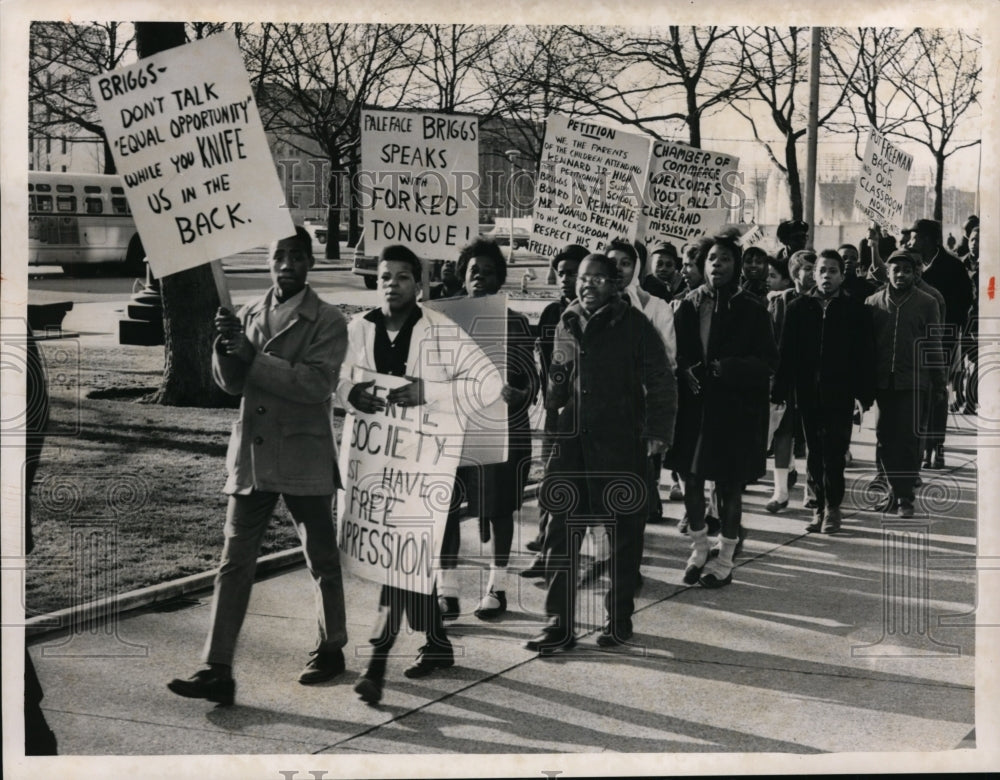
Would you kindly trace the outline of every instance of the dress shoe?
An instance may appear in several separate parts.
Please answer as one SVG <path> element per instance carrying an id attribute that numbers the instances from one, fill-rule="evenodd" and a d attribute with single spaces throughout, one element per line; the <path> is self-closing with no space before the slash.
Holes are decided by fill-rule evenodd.
<path id="1" fill-rule="evenodd" d="M 333 651 L 325 651 L 315 650 L 310 653 L 311 657 L 299 677 L 299 682 L 305 685 L 314 684 L 327 681 L 337 676 L 345 671 L 345 660 L 341 648 Z"/>
<path id="2" fill-rule="evenodd" d="M 671 486 L 669 494 L 669 501 L 676 502 L 683 501 L 684 497 L 683 490 L 679 484 L 675 484 Z"/>
<path id="3" fill-rule="evenodd" d="M 361 677 L 355 685 L 354 690 L 364 702 L 371 704 L 376 704 L 381 700 L 383 688 L 382 680 L 370 678 L 366 675 Z"/>
<path id="4" fill-rule="evenodd" d="M 810 497 L 806 497 L 803 503 L 803 508 L 810 509 L 816 509 L 818 506 L 818 502 L 816 498 Z"/>
<path id="5" fill-rule="evenodd" d="M 832 534 L 840 531 L 842 516 L 839 507 L 828 507 L 824 515 L 820 529 L 823 534 Z"/>
<path id="6" fill-rule="evenodd" d="M 520 572 L 520 576 L 526 578 L 543 578 L 547 576 L 547 573 L 544 556 L 540 555 L 536 555 L 529 567 Z"/>
<path id="7" fill-rule="evenodd" d="M 450 596 L 438 596 L 438 602 L 442 620 L 454 620 L 458 618 L 460 614 L 460 607 L 458 598 Z"/>
<path id="8" fill-rule="evenodd" d="M 789 501 L 788 499 L 780 500 L 773 498 L 765 504 L 765 510 L 771 513 L 777 513 L 787 508 Z"/>
<path id="9" fill-rule="evenodd" d="M 629 625 L 614 625 L 609 623 L 604 625 L 602 632 L 597 638 L 597 645 L 603 647 L 612 647 L 624 644 L 633 637 L 633 628 Z"/>
<path id="10" fill-rule="evenodd" d="M 167 686 L 172 692 L 183 697 L 203 699 L 223 705 L 230 705 L 234 704 L 235 688 L 235 680 L 230 676 L 222 676 L 212 669 L 202 669 L 187 680 L 175 679 L 169 682 Z"/>
<path id="11" fill-rule="evenodd" d="M 901 518 L 910 518 L 914 517 L 914 506 L 912 500 L 905 500 L 901 499 L 897 511 L 897 516 Z"/>
<path id="12" fill-rule="evenodd" d="M 809 533 L 821 533 L 824 522 L 824 514 L 823 510 L 816 509 L 814 512 L 812 521 L 806 527 L 806 531 Z"/>
<path id="13" fill-rule="evenodd" d="M 432 673 L 436 670 L 448 668 L 454 666 L 454 657 L 451 645 L 434 645 L 426 644 L 418 650 L 418 655 L 414 664 L 404 670 L 404 676 L 411 679 L 424 677 Z"/>
<path id="14" fill-rule="evenodd" d="M 491 589 L 482 599 L 474 613 L 476 617 L 482 620 L 486 620 L 495 619 L 507 611 L 507 603 L 506 596 L 504 591 L 494 591 Z"/>
<path id="15" fill-rule="evenodd" d="M 556 632 L 552 631 L 544 631 L 533 639 L 528 640 L 525 644 L 525 648 L 532 652 L 536 652 L 542 655 L 548 655 L 573 649 L 576 645 L 575 637 L 571 635 L 567 636 L 563 636 Z"/>
<path id="16" fill-rule="evenodd" d="M 719 570 L 712 570 L 704 571 L 699 580 L 699 585 L 704 588 L 709 589 L 718 589 L 730 584 L 732 581 L 732 567 L 719 567 Z M 728 568 L 728 573 L 724 570 Z"/>
<path id="17" fill-rule="evenodd" d="M 526 543 L 525 548 L 532 552 L 540 552 L 542 548 L 543 540 L 541 536 L 540 536 Z"/>

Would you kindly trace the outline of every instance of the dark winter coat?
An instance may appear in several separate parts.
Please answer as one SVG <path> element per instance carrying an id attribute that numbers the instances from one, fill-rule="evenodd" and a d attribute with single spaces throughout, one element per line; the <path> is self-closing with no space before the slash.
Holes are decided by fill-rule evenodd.
<path id="1" fill-rule="evenodd" d="M 585 493 L 597 500 L 609 498 L 603 491 L 608 479 L 619 477 L 635 491 L 643 492 L 647 466 L 646 439 L 656 438 L 670 444 L 677 405 L 676 382 L 668 363 L 662 339 L 642 312 L 617 298 L 584 322 L 581 304 L 576 301 L 567 306 L 557 330 L 546 396 L 546 408 L 559 409 L 556 444 L 546 472 L 546 483 L 568 479 L 575 487 L 577 496 Z M 619 505 L 624 512 L 645 511 L 645 497 L 643 493 L 631 508 Z"/>
<path id="2" fill-rule="evenodd" d="M 772 392 L 772 400 L 777 403 L 795 403 L 800 408 L 807 406 L 851 411 L 857 398 L 866 409 L 874 402 L 875 381 L 874 333 L 871 312 L 863 302 L 841 291 L 823 307 L 819 293 L 815 291 L 795 299 L 788 307 L 781 339 L 779 365 Z"/>
<path id="3" fill-rule="evenodd" d="M 770 378 L 779 361 L 769 313 L 756 298 L 741 290 L 721 292 L 714 304 L 717 308 L 706 355 L 700 336 L 700 304 L 712 291 L 704 284 L 687 295 L 678 308 L 675 319 L 678 348 L 679 406 L 673 447 L 665 458 L 665 466 L 681 472 L 694 474 L 704 479 L 744 483 L 760 478 L 766 471 L 766 424 Z M 697 396 L 693 393 L 685 377 L 685 370 L 693 365 L 703 387 Z M 707 368 L 715 359 L 721 363 L 719 377 L 710 377 Z"/>
<path id="4" fill-rule="evenodd" d="M 965 266 L 958 258 L 941 247 L 931 263 L 923 272 L 923 279 L 940 292 L 945 301 L 944 322 L 955 326 L 955 333 L 961 333 L 967 322 L 973 299 L 972 284 Z"/>
<path id="5" fill-rule="evenodd" d="M 526 399 L 519 404 L 508 405 L 508 457 L 505 462 L 470 468 L 468 484 L 469 513 L 481 518 L 506 516 L 520 508 L 532 457 L 531 427 L 529 417 L 529 409 L 537 397 L 539 389 L 539 379 L 534 358 L 534 337 L 527 319 L 523 314 L 508 309 L 507 326 L 507 360 L 505 380 L 510 386 L 527 393 Z"/>

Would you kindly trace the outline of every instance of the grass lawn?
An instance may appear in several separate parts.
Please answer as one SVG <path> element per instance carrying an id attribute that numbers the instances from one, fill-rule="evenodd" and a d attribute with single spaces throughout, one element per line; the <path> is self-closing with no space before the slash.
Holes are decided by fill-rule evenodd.
<path id="1" fill-rule="evenodd" d="M 164 351 L 159 347 L 81 345 L 75 338 L 39 342 L 47 368 L 51 402 L 50 423 L 33 493 L 32 521 L 35 544 L 25 575 L 26 611 L 29 617 L 215 568 L 220 554 L 227 498 L 221 491 L 225 481 L 225 454 L 231 427 L 238 410 L 159 406 L 139 402 L 160 384 Z M 299 542 L 287 511 L 280 502 L 261 549 L 261 555 L 297 547 Z M 348 318 L 361 307 L 344 305 Z M 334 418 L 339 438 L 343 418 Z M 530 478 L 541 477 L 537 464 Z"/>
<path id="2" fill-rule="evenodd" d="M 48 372 L 51 408 L 50 423 L 33 494 L 32 519 L 35 548 L 28 560 L 25 607 L 29 616 L 215 568 L 221 551 L 227 497 L 221 491 L 225 481 L 225 455 L 230 429 L 238 410 L 170 407 L 141 403 L 138 399 L 158 386 L 163 368 L 163 348 L 126 346 L 103 347 L 83 346 L 76 340 L 40 341 Z M 287 512 L 281 502 L 263 543 L 262 554 L 293 548 L 300 544 Z M 338 434 L 343 418 L 336 418 Z"/>

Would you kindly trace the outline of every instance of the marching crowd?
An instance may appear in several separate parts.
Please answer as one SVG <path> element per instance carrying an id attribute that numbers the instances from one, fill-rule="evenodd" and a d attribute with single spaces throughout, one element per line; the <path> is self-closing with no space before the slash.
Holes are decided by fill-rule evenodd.
<path id="1" fill-rule="evenodd" d="M 260 544 L 277 499 L 283 497 L 298 530 L 316 591 L 319 639 L 299 682 L 309 684 L 331 679 L 345 670 L 346 618 L 332 500 L 340 482 L 332 406 L 372 413 L 390 404 L 419 407 L 458 397 L 469 410 L 502 400 L 507 408 L 507 461 L 458 469 L 436 572 L 436 589 L 429 595 L 386 584 L 381 590 L 369 664 L 354 689 L 367 703 L 380 701 L 390 651 L 405 619 L 427 639 L 406 677 L 421 677 L 455 663 L 444 623 L 461 614 L 457 573 L 462 514 L 478 517 L 479 540 L 489 548 L 490 574 L 474 613 L 481 620 L 495 620 L 507 610 L 508 566 L 532 453 L 531 407 L 541 402 L 544 412 L 539 535 L 527 544 L 537 557 L 519 575 L 546 578 L 545 625 L 525 647 L 545 655 L 573 648 L 577 587 L 607 574 L 606 621 L 596 643 L 607 648 L 630 641 L 646 523 L 662 521 L 661 480 L 671 501 L 685 502 L 679 527 L 691 546 L 682 575 L 684 583 L 714 589 L 729 585 L 746 535 L 742 520 L 744 490 L 763 477 L 773 456 L 774 490 L 765 511 L 784 512 L 803 456 L 810 532 L 833 534 L 840 529 L 853 424 L 864 411 L 877 406 L 877 478 L 888 496 L 881 510 L 912 518 L 920 469 L 944 468 L 949 382 L 956 392 L 954 411 L 974 412 L 976 312 L 978 293 L 978 219 L 971 217 L 958 256 L 944 247 L 940 222 L 920 219 L 898 240 L 873 227 L 862 241 L 816 252 L 806 248 L 808 225 L 784 221 L 777 230 L 782 249 L 773 257 L 758 247 L 742 247 L 737 233 L 708 236 L 679 250 L 667 242 L 650 248 L 616 239 L 601 247 L 566 246 L 551 260 L 561 296 L 546 307 L 535 330 L 519 312 L 507 314 L 507 357 L 502 370 L 468 371 L 489 361 L 466 333 L 460 336 L 477 359 L 453 366 L 439 359 L 457 330 L 446 316 L 419 303 L 423 265 L 407 246 L 385 247 L 377 265 L 380 306 L 350 321 L 308 287 L 312 241 L 303 229 L 271 246 L 272 289 L 238 313 L 219 310 L 213 366 L 220 387 L 243 398 L 227 456 L 229 506 L 202 671 L 168 684 L 179 695 L 229 704 L 234 700 L 233 656 L 248 602 Z M 479 238 L 460 251 L 447 291 L 472 298 L 497 295 L 506 280 L 506 260 L 496 244 Z M 406 383 L 380 397 L 356 369 L 402 377 Z M 581 545 L 588 532 L 605 553 L 580 577 Z"/>

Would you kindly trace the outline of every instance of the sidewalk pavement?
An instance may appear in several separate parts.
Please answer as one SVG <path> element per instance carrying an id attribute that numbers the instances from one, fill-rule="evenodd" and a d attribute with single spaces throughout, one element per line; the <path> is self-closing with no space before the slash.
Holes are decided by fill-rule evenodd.
<path id="1" fill-rule="evenodd" d="M 787 511 L 773 516 L 762 509 L 772 490 L 769 477 L 747 489 L 743 514 L 749 535 L 731 586 L 715 591 L 681 583 L 688 542 L 675 528 L 684 504 L 664 501 L 667 521 L 648 526 L 633 640 L 628 646 L 604 651 L 596 646 L 606 581 L 581 593 L 578 649 L 554 658 L 541 658 L 522 647 L 542 627 L 543 588 L 515 574 L 532 559 L 523 546 L 537 529 L 537 503 L 529 500 L 519 518 L 509 581 L 509 612 L 493 623 L 472 616 L 489 568 L 473 520 L 463 524 L 462 615 L 447 628 L 456 650 L 456 667 L 412 682 L 401 675 L 422 642 L 422 635 L 402 634 L 390 663 L 383 702 L 375 708 L 360 702 L 352 689 L 369 651 L 367 639 L 377 612 L 378 586 L 351 576 L 345 578 L 349 625 L 348 672 L 327 685 L 301 686 L 296 680 L 314 640 L 315 622 L 310 579 L 302 567 L 268 577 L 255 586 L 236 657 L 237 703 L 229 708 L 177 697 L 166 689 L 167 680 L 195 672 L 209 621 L 210 590 L 33 641 L 29 648 L 45 691 L 43 707 L 63 754 L 93 756 L 266 754 L 273 769 L 324 768 L 336 777 L 349 770 L 368 775 L 376 764 L 351 764 L 349 758 L 393 754 L 527 754 L 511 773 L 536 775 L 570 765 L 569 753 L 680 754 L 764 753 L 797 755 L 893 751 L 952 751 L 975 748 L 975 577 L 977 488 L 974 437 L 950 431 L 947 470 L 924 472 L 915 518 L 907 521 L 861 509 L 873 471 L 873 431 L 855 433 L 843 530 L 831 536 L 804 532 L 811 512 L 801 508 L 803 474 Z M 309 763 L 282 761 L 275 754 L 314 754 Z M 759 771 L 768 757 L 759 756 L 735 771 Z M 505 765 L 491 762 L 473 771 L 491 775 Z M 655 764 L 657 773 L 680 771 L 675 764 Z M 796 763 L 798 772 L 816 764 Z"/>

